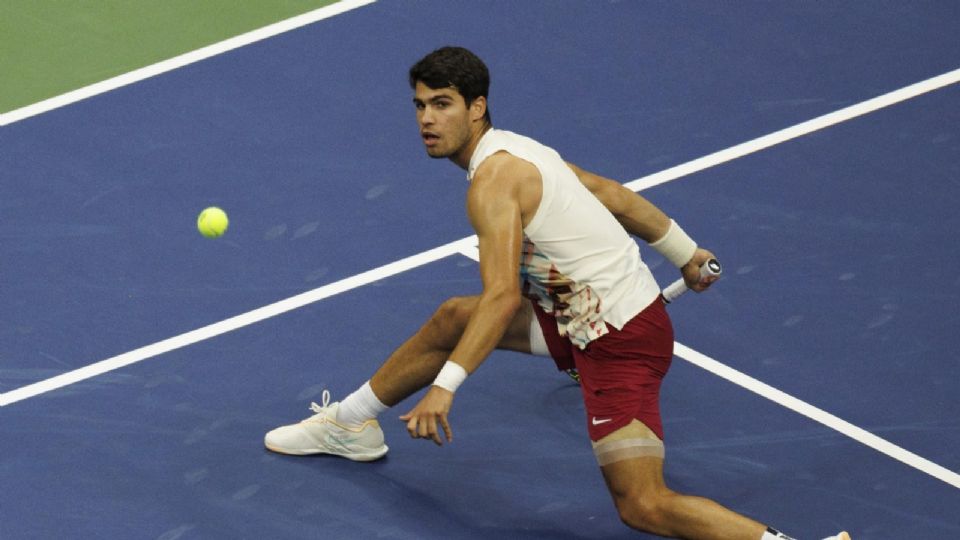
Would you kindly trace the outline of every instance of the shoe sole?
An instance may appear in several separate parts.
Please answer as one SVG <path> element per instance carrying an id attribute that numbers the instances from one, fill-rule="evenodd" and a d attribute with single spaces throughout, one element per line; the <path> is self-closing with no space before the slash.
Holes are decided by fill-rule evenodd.
<path id="1" fill-rule="evenodd" d="M 385 456 L 388 451 L 388 447 L 386 445 L 374 452 L 364 453 L 338 454 L 338 453 L 328 452 L 320 449 L 307 451 L 281 448 L 270 444 L 264 444 L 267 449 L 276 453 L 288 455 L 299 456 L 323 454 L 341 457 L 354 461 L 363 462 L 375 461 Z"/>

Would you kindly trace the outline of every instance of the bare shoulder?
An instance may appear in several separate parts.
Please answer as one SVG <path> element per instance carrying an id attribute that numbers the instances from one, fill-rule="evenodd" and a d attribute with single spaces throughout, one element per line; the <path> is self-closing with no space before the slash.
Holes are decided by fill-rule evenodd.
<path id="1" fill-rule="evenodd" d="M 538 209 L 542 195 L 542 181 L 540 173 L 536 166 L 525 160 L 506 152 L 497 152 L 486 159 L 480 166 L 474 175 L 468 195 L 469 200 L 476 201 L 492 197 L 504 201 L 510 201 L 518 206 L 523 226 L 529 224 Z"/>
<path id="2" fill-rule="evenodd" d="M 501 189 L 507 188 L 514 189 L 528 183 L 532 179 L 540 180 L 540 174 L 538 170 L 532 163 L 504 151 L 500 151 L 488 157 L 479 167 L 474 175 L 473 180 L 474 185 L 489 187 L 495 185 Z"/>

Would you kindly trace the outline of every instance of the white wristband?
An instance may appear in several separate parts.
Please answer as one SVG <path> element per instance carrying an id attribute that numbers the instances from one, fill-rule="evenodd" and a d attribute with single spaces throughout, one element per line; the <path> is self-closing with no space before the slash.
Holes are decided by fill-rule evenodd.
<path id="1" fill-rule="evenodd" d="M 665 235 L 657 241 L 650 244 L 651 247 L 657 251 L 673 264 L 675 267 L 680 268 L 687 264 L 692 258 L 697 248 L 697 244 L 691 239 L 675 221 L 671 219 L 670 227 Z"/>
<path id="2" fill-rule="evenodd" d="M 464 368 L 455 362 L 448 360 L 438 374 L 433 383 L 433 385 L 446 389 L 452 393 L 456 391 L 461 384 L 467 378 L 468 374 Z"/>

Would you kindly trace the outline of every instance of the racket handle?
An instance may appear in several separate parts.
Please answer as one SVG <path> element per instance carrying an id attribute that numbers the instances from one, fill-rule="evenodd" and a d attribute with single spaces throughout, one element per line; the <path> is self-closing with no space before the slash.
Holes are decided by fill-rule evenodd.
<path id="1" fill-rule="evenodd" d="M 670 303 L 689 290 L 684 280 L 680 278 L 665 288 L 662 293 L 665 303 Z M 700 268 L 700 274 L 701 278 L 710 277 L 719 277 L 722 272 L 722 268 L 717 259 L 713 258 L 705 262 Z"/>

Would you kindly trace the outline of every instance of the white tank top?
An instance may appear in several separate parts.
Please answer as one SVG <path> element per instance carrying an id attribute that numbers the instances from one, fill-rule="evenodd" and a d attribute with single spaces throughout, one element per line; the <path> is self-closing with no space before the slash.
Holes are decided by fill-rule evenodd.
<path id="1" fill-rule="evenodd" d="M 520 266 L 524 295 L 538 302 L 545 311 L 555 316 L 560 333 L 581 349 L 608 332 L 607 323 L 619 329 L 658 297 L 660 290 L 651 272 L 641 259 L 638 245 L 615 218 L 584 185 L 556 151 L 529 138 L 504 130 L 490 129 L 481 139 L 471 158 L 467 175 L 471 181 L 477 169 L 485 159 L 499 151 L 507 152 L 534 165 L 539 171 L 542 181 L 542 197 L 536 212 L 525 228 Z"/>

